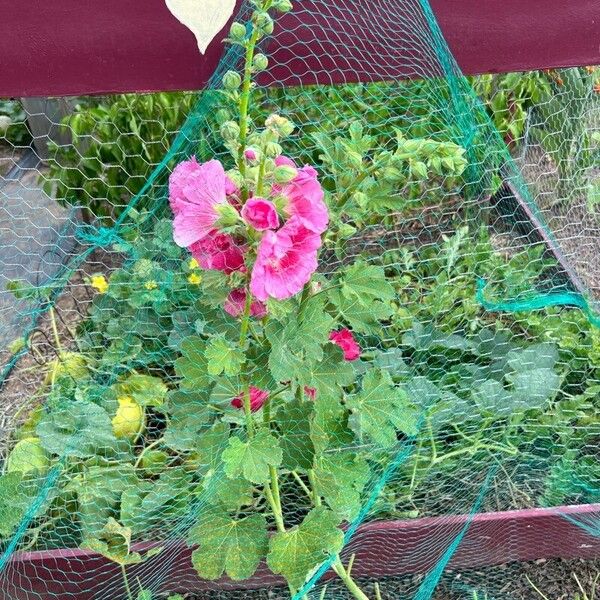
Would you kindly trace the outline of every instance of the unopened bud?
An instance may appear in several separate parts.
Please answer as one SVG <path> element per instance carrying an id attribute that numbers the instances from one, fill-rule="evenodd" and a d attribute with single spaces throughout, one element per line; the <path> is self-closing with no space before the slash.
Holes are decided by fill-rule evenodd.
<path id="1" fill-rule="evenodd" d="M 272 18 L 265 12 L 260 12 L 262 13 L 258 13 L 255 19 L 255 23 L 258 29 L 262 31 L 265 35 L 269 35 L 273 33 L 274 29 L 274 23 Z"/>
<path id="2" fill-rule="evenodd" d="M 244 156 L 247 161 L 253 162 L 257 160 L 258 160 L 259 154 L 257 150 L 253 148 L 249 148 L 244 151 Z"/>
<path id="3" fill-rule="evenodd" d="M 297 177 L 298 173 L 297 169 L 291 166 L 286 165 L 282 165 L 275 168 L 274 173 L 274 178 L 277 183 L 283 184 L 288 183 L 292 181 Z"/>
<path id="4" fill-rule="evenodd" d="M 231 27 L 229 37 L 233 40 L 238 42 L 242 42 L 246 37 L 246 28 L 242 23 L 234 22 Z"/>
<path id="5" fill-rule="evenodd" d="M 233 121 L 226 121 L 221 127 L 221 135 L 225 141 L 233 141 L 239 139 L 240 131 L 239 125 Z"/>
<path id="6" fill-rule="evenodd" d="M 235 71 L 229 71 L 226 72 L 223 78 L 223 85 L 225 89 L 233 91 L 237 90 L 240 86 L 242 81 L 240 74 Z"/>
<path id="7" fill-rule="evenodd" d="M 278 0 L 274 3 L 273 8 L 276 10 L 280 12 L 285 13 L 289 12 L 293 10 L 293 6 L 290 0 Z"/>
<path id="8" fill-rule="evenodd" d="M 217 226 L 224 227 L 229 227 L 235 225 L 241 218 L 237 210 L 233 206 L 228 203 L 222 203 L 215 205 L 215 211 L 219 214 L 219 218 L 217 221 Z"/>
<path id="9" fill-rule="evenodd" d="M 255 71 L 263 71 L 267 69 L 269 62 L 267 57 L 263 54 L 258 54 L 254 57 L 253 66 Z"/>
<path id="10" fill-rule="evenodd" d="M 281 145 L 275 142 L 268 142 L 264 148 L 265 154 L 268 158 L 275 158 L 282 153 L 282 149 Z"/>
<path id="11" fill-rule="evenodd" d="M 286 137 L 292 134 L 294 130 L 294 124 L 288 119 L 277 114 L 272 114 L 266 119 L 265 123 L 266 127 L 275 131 L 282 137 Z"/>

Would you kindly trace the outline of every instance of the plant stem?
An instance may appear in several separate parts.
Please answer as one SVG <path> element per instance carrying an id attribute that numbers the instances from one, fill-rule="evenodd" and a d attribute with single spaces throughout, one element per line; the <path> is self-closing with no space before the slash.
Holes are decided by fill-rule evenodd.
<path id="1" fill-rule="evenodd" d="M 296 471 L 291 471 L 292 474 L 294 478 L 303 490 L 307 496 L 312 502 L 313 500 L 313 494 L 309 488 L 304 482 L 301 478 Z"/>
<path id="2" fill-rule="evenodd" d="M 342 580 L 347 588 L 356 600 L 369 600 L 368 596 L 363 592 L 343 566 L 341 559 L 338 554 L 334 563 L 333 564 L 333 568 L 336 573 Z"/>
<path id="3" fill-rule="evenodd" d="M 130 588 L 126 571 L 125 564 L 120 564 L 123 579 L 126 591 L 128 600 L 133 600 L 133 596 Z"/>
<path id="4" fill-rule="evenodd" d="M 163 442 L 163 438 L 161 437 L 145 447 L 139 455 L 134 464 L 134 469 L 137 469 L 141 463 L 142 459 L 147 451 L 156 447 L 162 443 Z"/>
<path id="5" fill-rule="evenodd" d="M 241 94 L 240 95 L 240 143 L 238 157 L 238 168 L 242 177 L 242 203 L 248 199 L 248 191 L 245 180 L 246 174 L 245 154 L 248 132 L 248 112 L 252 79 L 252 67 L 255 48 L 258 40 L 259 32 L 257 27 L 253 25 L 253 30 L 246 49 L 244 75 Z"/>
<path id="6" fill-rule="evenodd" d="M 274 467 L 270 467 L 271 483 L 264 485 L 264 489 L 265 495 L 271 507 L 276 524 L 277 530 L 282 533 L 286 531 L 281 509 L 277 479 L 277 474 Z M 272 489 L 272 485 L 275 490 L 276 496 Z"/>
<path id="7" fill-rule="evenodd" d="M 321 506 L 321 499 L 319 495 L 316 490 L 316 482 L 315 473 L 313 469 L 308 469 L 308 475 L 309 481 L 312 491 L 313 501 L 316 507 Z"/>
<path id="8" fill-rule="evenodd" d="M 245 346 L 250 322 L 251 305 L 252 299 L 250 290 L 246 288 L 246 295 L 244 311 L 241 322 L 240 332 L 239 347 L 243 351 Z M 250 437 L 252 437 L 254 433 L 254 426 L 251 407 L 250 388 L 250 384 L 246 377 L 244 378 L 243 401 L 243 406 L 245 415 L 247 432 Z"/>
<path id="9" fill-rule="evenodd" d="M 52 305 L 49 310 L 49 316 L 57 351 L 58 351 L 59 357 L 61 356 L 63 352 L 58 331 L 56 320 L 55 311 Z"/>

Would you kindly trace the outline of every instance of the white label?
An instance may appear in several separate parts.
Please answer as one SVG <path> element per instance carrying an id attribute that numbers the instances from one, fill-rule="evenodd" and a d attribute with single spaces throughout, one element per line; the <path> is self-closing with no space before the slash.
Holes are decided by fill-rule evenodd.
<path id="1" fill-rule="evenodd" d="M 219 31 L 224 27 L 234 11 L 236 0 L 165 0 L 167 7 L 176 18 L 193 32 L 196 38 L 200 52 L 204 54 L 207 48 Z"/>

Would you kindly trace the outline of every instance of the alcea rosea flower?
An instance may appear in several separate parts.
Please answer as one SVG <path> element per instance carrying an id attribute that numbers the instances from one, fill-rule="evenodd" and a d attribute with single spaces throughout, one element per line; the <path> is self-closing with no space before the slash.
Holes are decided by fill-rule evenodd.
<path id="1" fill-rule="evenodd" d="M 249 389 L 250 397 L 250 408 L 252 412 L 256 412 L 263 406 L 269 395 L 269 392 L 251 385 Z M 232 406 L 239 409 L 243 409 L 244 405 L 244 395 L 243 392 L 230 401 Z"/>
<path id="2" fill-rule="evenodd" d="M 244 205 L 241 212 L 242 218 L 251 226 L 255 229 L 261 231 L 269 229 L 276 229 L 279 225 L 279 217 L 275 205 L 270 201 L 263 198 L 256 197 L 248 200 Z"/>
<path id="3" fill-rule="evenodd" d="M 305 228 L 298 217 L 294 216 L 289 219 L 282 228 L 276 232 L 266 231 L 259 244 L 257 258 L 251 275 L 250 290 L 253 296 L 264 302 L 270 297 L 280 300 L 290 298 L 301 291 L 317 268 L 317 252 L 321 245 L 321 236 Z"/>
<path id="4" fill-rule="evenodd" d="M 318 180 L 317 170 L 310 166 L 305 166 L 298 170 L 296 177 L 290 183 L 273 186 L 273 193 L 282 196 L 288 200 L 284 211 L 290 216 L 297 216 L 304 227 L 317 234 L 323 233 L 327 228 L 329 220 L 328 210 L 324 200 L 324 192 Z M 296 167 L 295 163 L 287 157 L 281 156 L 275 159 L 276 166 L 289 166 Z"/>
<path id="5" fill-rule="evenodd" d="M 347 327 L 339 330 L 330 332 L 329 340 L 340 347 L 342 350 L 346 361 L 352 361 L 357 360 L 360 356 L 362 350 L 354 338 L 352 333 Z"/>
<path id="6" fill-rule="evenodd" d="M 204 269 L 221 271 L 228 274 L 245 269 L 244 258 L 244 246 L 236 242 L 230 235 L 218 232 L 217 230 L 211 230 L 208 236 L 190 246 L 189 250 L 200 266 Z"/>
<path id="7" fill-rule="evenodd" d="M 230 292 L 224 304 L 224 310 L 233 317 L 240 317 L 244 312 L 246 304 L 247 295 L 246 290 L 241 287 Z M 252 300 L 250 306 L 250 316 L 259 318 L 263 318 L 267 313 L 266 306 L 261 302 L 256 300 Z"/>
<path id="8" fill-rule="evenodd" d="M 218 207 L 227 203 L 227 190 L 233 191 L 232 184 L 219 161 L 212 160 L 200 165 L 194 158 L 178 165 L 170 176 L 169 185 L 170 193 L 169 198 L 171 207 L 175 216 L 173 226 L 175 243 L 182 247 L 188 247 L 210 235 L 215 228 L 216 223 L 220 216 Z"/>

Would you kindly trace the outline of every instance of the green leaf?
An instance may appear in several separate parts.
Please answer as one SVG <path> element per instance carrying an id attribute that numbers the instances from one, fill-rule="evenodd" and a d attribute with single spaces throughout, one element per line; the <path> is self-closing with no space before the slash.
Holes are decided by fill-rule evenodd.
<path id="1" fill-rule="evenodd" d="M 204 511 L 196 525 L 190 530 L 188 541 L 199 546 L 192 554 L 192 564 L 201 578 L 212 580 L 219 579 L 224 573 L 233 580 L 243 580 L 252 576 L 256 570 L 261 559 L 266 555 L 268 546 L 267 524 L 265 518 L 259 514 L 240 519 L 231 518 L 228 513 L 215 509 Z"/>
<path id="2" fill-rule="evenodd" d="M 217 376 L 223 373 L 229 376 L 233 376 L 239 374 L 244 360 L 244 354 L 237 346 L 230 342 L 223 336 L 213 336 L 210 340 L 205 352 L 206 359 L 208 362 L 208 374 Z"/>
<path id="3" fill-rule="evenodd" d="M 229 478 L 235 478 L 241 476 L 254 483 L 261 484 L 269 480 L 269 466 L 278 467 L 282 461 L 282 451 L 276 438 L 266 431 L 262 430 L 244 442 L 238 437 L 229 438 L 228 446 L 222 454 L 225 472 Z"/>
<path id="4" fill-rule="evenodd" d="M 336 448 L 351 444 L 354 439 L 354 435 L 348 426 L 348 412 L 340 403 L 339 398 L 330 398 L 318 394 L 314 402 L 315 410 L 315 414 L 311 423 L 311 437 L 316 453 L 320 454 L 329 448 Z"/>
<path id="5" fill-rule="evenodd" d="M 366 305 L 370 305 L 375 300 L 393 300 L 395 297 L 395 292 L 393 288 L 386 278 L 383 268 L 378 266 L 365 264 L 364 262 L 358 261 L 351 266 L 347 268 L 341 279 L 341 289 L 344 296 L 349 299 L 358 299 L 358 301 Z"/>
<path id="6" fill-rule="evenodd" d="M 6 538 L 12 534 L 15 528 L 19 525 L 31 503 L 34 499 L 37 491 L 38 483 L 33 480 L 26 480 L 21 472 L 13 472 L 0 476 L 0 538 Z"/>
<path id="7" fill-rule="evenodd" d="M 338 289 L 333 289 L 328 292 L 329 298 L 337 310 L 340 317 L 350 325 L 352 329 L 358 332 L 368 334 L 377 334 L 381 329 L 381 321 L 385 321 L 393 314 L 393 310 L 390 304 L 377 299 L 371 300 L 368 304 L 364 304 L 357 295 L 344 296 L 342 291 Z"/>
<path id="8" fill-rule="evenodd" d="M 352 452 L 344 451 L 325 454 L 318 459 L 314 469 L 316 492 L 323 497 L 328 505 L 341 519 L 350 521 L 356 517 L 362 505 L 361 494 L 369 478 L 370 473 L 368 464 L 364 458 Z"/>
<path id="9" fill-rule="evenodd" d="M 295 591 L 303 584 L 310 573 L 331 555 L 337 554 L 342 549 L 344 536 L 342 531 L 338 527 L 340 520 L 337 515 L 326 507 L 322 506 L 310 511 L 301 524 L 285 532 L 279 532 L 272 536 L 269 546 L 269 553 L 267 557 L 267 564 L 274 573 L 282 575 Z"/>
<path id="10" fill-rule="evenodd" d="M 167 386 L 160 378 L 148 375 L 133 373 L 124 380 L 117 384 L 117 392 L 119 395 L 130 396 L 138 404 L 142 406 L 160 407 L 164 403 L 168 390 Z"/>
<path id="11" fill-rule="evenodd" d="M 201 390 L 193 391 L 179 390 L 169 394 L 168 409 L 169 421 L 163 437 L 165 445 L 174 450 L 182 452 L 194 450 L 199 439 L 210 421 L 212 412 L 208 405 L 207 390 Z"/>
<path id="12" fill-rule="evenodd" d="M 75 401 L 67 405 L 52 409 L 43 415 L 36 429 L 42 445 L 48 452 L 61 456 L 72 456 L 83 458 L 116 450 L 117 441 L 114 435 L 111 420 L 107 412 L 99 406 L 91 402 L 81 401 Z"/>
<path id="13" fill-rule="evenodd" d="M 541 409 L 550 400 L 555 396 L 560 387 L 560 378 L 551 368 L 540 368 L 527 371 L 523 371 L 507 375 L 507 378 L 512 384 L 513 403 L 514 409 L 526 410 L 533 409 Z"/>
<path id="14" fill-rule="evenodd" d="M 355 378 L 354 370 L 351 364 L 344 359 L 342 350 L 336 345 L 329 343 L 325 347 L 322 361 L 315 363 L 308 362 L 303 365 L 299 375 L 300 382 L 317 390 L 317 394 L 321 394 L 326 397 L 333 398 L 339 398 L 341 394 L 341 387 L 349 385 L 353 383 Z"/>
<path id="15" fill-rule="evenodd" d="M 185 339 L 181 344 L 181 348 L 182 356 L 176 360 L 175 367 L 177 375 L 182 378 L 181 387 L 193 390 L 202 390 L 210 386 L 212 379 L 208 373 L 208 363 L 204 352 L 206 345 L 205 341 L 200 336 L 192 336 Z"/>
<path id="16" fill-rule="evenodd" d="M 362 383 L 362 391 L 355 395 L 348 397 L 346 403 L 352 414 L 350 421 L 354 429 L 361 435 L 365 435 L 381 446 L 388 447 L 396 443 L 398 431 L 408 435 L 416 435 L 419 415 L 418 410 L 410 401 L 406 392 L 401 388 L 395 387 L 388 372 L 373 369 L 364 376 Z"/>
<path id="17" fill-rule="evenodd" d="M 523 349 L 513 350 L 507 354 L 507 360 L 508 366 L 515 372 L 531 371 L 535 369 L 553 369 L 558 361 L 558 349 L 556 345 L 552 343 L 541 343 L 539 344 L 534 344 Z"/>
<path id="18" fill-rule="evenodd" d="M 282 465 L 290 470 L 303 469 L 308 469 L 312 467 L 314 452 L 314 448 L 310 433 L 311 429 L 310 419 L 313 414 L 313 402 L 295 400 L 285 404 L 277 413 L 277 422 L 281 432 L 279 440 L 282 451 Z"/>

